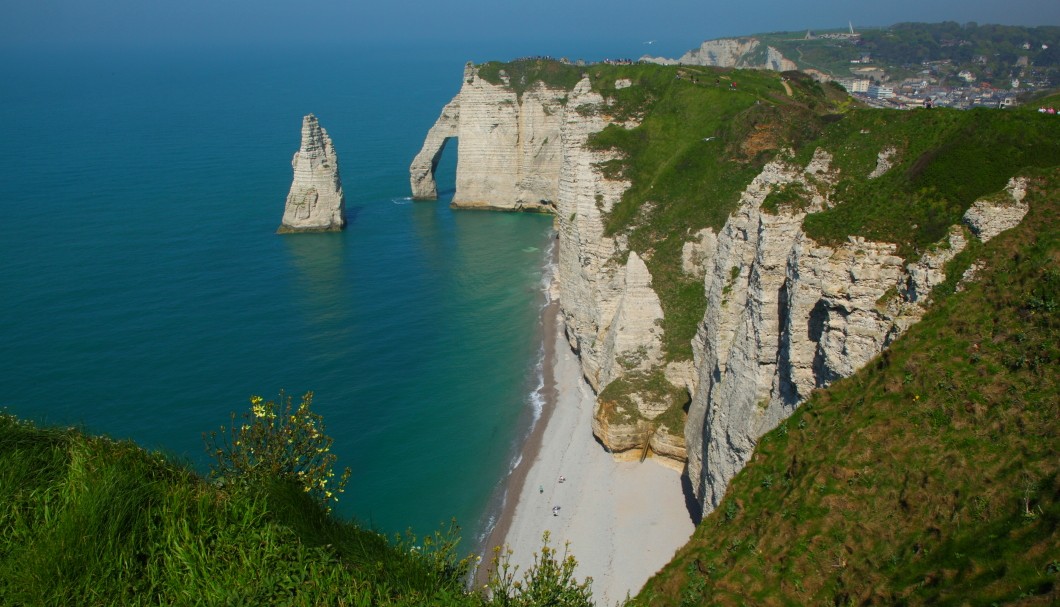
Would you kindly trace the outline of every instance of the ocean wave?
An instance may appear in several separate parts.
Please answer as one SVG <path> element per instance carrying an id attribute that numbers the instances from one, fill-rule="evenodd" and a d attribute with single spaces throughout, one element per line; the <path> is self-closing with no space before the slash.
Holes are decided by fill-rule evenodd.
<path id="1" fill-rule="evenodd" d="M 413 201 L 412 197 L 400 197 L 396 198 L 391 198 L 391 202 L 396 205 L 404 205 L 409 204 Z"/>
<path id="2" fill-rule="evenodd" d="M 532 409 L 532 417 L 530 425 L 531 432 L 541 417 L 546 400 L 544 393 L 544 365 L 546 365 L 544 343 L 540 348 L 537 363 L 535 366 L 535 371 L 536 385 L 534 389 L 529 395 L 528 399 Z"/>
<path id="3" fill-rule="evenodd" d="M 542 269 L 541 281 L 540 286 L 544 295 L 543 309 L 552 303 L 552 285 L 556 275 L 557 270 L 556 249 L 559 241 L 555 238 L 551 238 L 548 246 L 546 250 L 544 265 Z"/>

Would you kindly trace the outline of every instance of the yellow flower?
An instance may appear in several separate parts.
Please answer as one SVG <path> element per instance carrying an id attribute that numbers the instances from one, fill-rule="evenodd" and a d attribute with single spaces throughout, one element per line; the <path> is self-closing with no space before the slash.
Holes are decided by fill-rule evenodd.
<path id="1" fill-rule="evenodd" d="M 255 404 L 252 408 L 253 413 L 257 418 L 261 418 L 265 417 L 265 408 L 259 404 Z"/>
<path id="2" fill-rule="evenodd" d="M 251 400 L 252 404 L 257 405 L 262 403 L 263 401 L 262 397 L 258 396 L 254 395 L 256 396 L 252 396 L 250 400 Z"/>

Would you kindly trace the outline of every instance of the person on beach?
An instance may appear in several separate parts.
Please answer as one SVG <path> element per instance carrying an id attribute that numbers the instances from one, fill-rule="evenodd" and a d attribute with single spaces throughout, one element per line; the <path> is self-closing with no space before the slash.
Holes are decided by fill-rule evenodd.
<path id="1" fill-rule="evenodd" d="M 539 485 L 539 493 L 543 494 L 543 485 Z"/>
<path id="2" fill-rule="evenodd" d="M 562 476 L 562 474 L 559 478 L 559 482 L 562 483 L 566 481 L 565 476 Z"/>

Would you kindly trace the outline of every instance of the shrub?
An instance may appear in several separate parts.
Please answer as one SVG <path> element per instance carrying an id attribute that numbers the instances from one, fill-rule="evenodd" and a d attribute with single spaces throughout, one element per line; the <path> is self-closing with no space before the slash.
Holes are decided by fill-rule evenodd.
<path id="1" fill-rule="evenodd" d="M 540 554 L 535 553 L 533 564 L 517 579 L 518 567 L 510 564 L 511 551 L 502 551 L 499 547 L 495 549 L 495 555 L 489 577 L 488 589 L 492 604 L 507 607 L 527 607 L 545 605 L 560 607 L 589 607 L 593 605 L 591 590 L 592 578 L 587 578 L 579 584 L 573 575 L 577 564 L 575 558 L 567 553 L 566 546 L 562 558 L 557 558 L 558 551 L 549 545 L 550 534 L 546 531 L 543 535 L 543 544 Z"/>
<path id="2" fill-rule="evenodd" d="M 276 401 L 266 401 L 260 396 L 252 396 L 250 410 L 242 412 L 242 424 L 237 424 L 235 411 L 231 415 L 231 426 L 203 435 L 207 450 L 215 460 L 211 467 L 211 477 L 223 483 L 250 484 L 259 485 L 280 479 L 293 481 L 330 511 L 331 505 L 344 490 L 351 472 L 347 467 L 336 482 L 333 467 L 337 458 L 330 450 L 334 439 L 326 435 L 322 417 L 311 410 L 313 393 L 307 391 L 297 408 L 293 406 L 291 398 L 282 392 Z"/>

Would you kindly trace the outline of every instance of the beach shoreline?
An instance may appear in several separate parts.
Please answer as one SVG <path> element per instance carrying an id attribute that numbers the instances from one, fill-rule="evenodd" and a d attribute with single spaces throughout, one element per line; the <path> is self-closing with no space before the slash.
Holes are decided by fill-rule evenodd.
<path id="1" fill-rule="evenodd" d="M 543 341 L 542 372 L 542 386 L 540 390 L 543 400 L 540 416 L 532 425 L 519 451 L 518 464 L 511 471 L 503 483 L 502 500 L 495 524 L 488 532 L 482 544 L 480 555 L 482 560 L 474 580 L 475 587 L 480 587 L 488 582 L 488 574 L 497 548 L 504 546 L 514 517 L 516 504 L 524 488 L 528 472 L 537 458 L 541 449 L 545 430 L 550 420 L 557 401 L 554 368 L 556 341 L 553 337 L 557 329 L 557 321 L 559 314 L 559 301 L 551 300 L 544 306 L 542 314 L 542 337 Z"/>
<path id="2" fill-rule="evenodd" d="M 593 596 L 597 605 L 614 605 L 634 593 L 685 544 L 695 528 L 687 507 L 679 471 L 654 461 L 618 461 L 595 440 L 590 427 L 596 397 L 582 376 L 577 355 L 567 346 L 558 300 L 553 298 L 543 310 L 543 402 L 541 414 L 524 443 L 519 461 L 506 480 L 503 502 L 495 525 L 483 543 L 482 561 L 474 582 L 479 587 L 486 583 L 497 550 L 511 549 L 510 563 L 519 566 L 519 578 L 533 563 L 534 554 L 540 552 L 544 532 L 550 533 L 550 545 L 562 555 L 566 546 L 577 560 L 576 578 L 593 577 Z"/>

